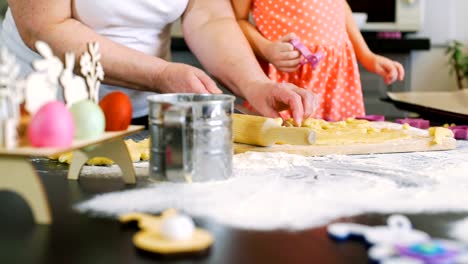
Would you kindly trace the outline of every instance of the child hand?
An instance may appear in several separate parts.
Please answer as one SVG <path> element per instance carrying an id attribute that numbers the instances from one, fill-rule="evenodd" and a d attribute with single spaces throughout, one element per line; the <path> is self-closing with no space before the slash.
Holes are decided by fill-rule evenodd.
<path id="1" fill-rule="evenodd" d="M 282 37 L 278 41 L 270 43 L 266 48 L 265 53 L 266 60 L 271 63 L 279 70 L 285 72 L 292 72 L 296 71 L 299 67 L 301 62 L 301 55 L 294 47 L 290 42 L 293 38 L 297 38 L 294 33 L 291 33 Z"/>
<path id="2" fill-rule="evenodd" d="M 405 74 L 403 66 L 399 62 L 391 60 L 385 57 L 374 54 L 363 62 L 363 66 L 370 71 L 375 73 L 381 76 L 384 80 L 387 85 L 391 84 L 397 80 L 402 81 Z"/>

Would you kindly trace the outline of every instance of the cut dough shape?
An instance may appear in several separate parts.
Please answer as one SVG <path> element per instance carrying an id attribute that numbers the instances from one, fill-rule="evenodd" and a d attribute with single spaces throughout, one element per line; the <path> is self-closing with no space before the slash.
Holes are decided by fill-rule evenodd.
<path id="1" fill-rule="evenodd" d="M 213 244 L 214 240 L 213 236 L 206 230 L 199 228 L 195 228 L 191 237 L 185 240 L 173 240 L 166 237 L 161 233 L 161 227 L 165 219 L 175 216 L 178 212 L 172 208 L 163 212 L 160 217 L 141 213 L 131 213 L 120 216 L 119 219 L 122 223 L 128 223 L 134 221 L 138 221 L 138 227 L 142 229 L 134 235 L 133 240 L 134 245 L 138 248 L 147 251 L 162 254 L 171 254 L 196 252 L 204 250 L 208 248 Z"/>
<path id="2" fill-rule="evenodd" d="M 316 140 L 314 145 L 337 145 L 355 143 L 377 143 L 389 140 L 402 139 L 410 138 L 410 134 L 406 133 L 407 127 L 402 127 L 402 129 L 378 128 L 374 127 L 371 122 L 366 120 L 348 119 L 344 121 L 334 122 L 329 122 L 319 119 L 308 118 L 303 121 L 302 127 L 307 127 L 313 129 L 316 135 Z M 292 126 L 293 120 L 289 119 L 285 121 L 285 126 Z"/>

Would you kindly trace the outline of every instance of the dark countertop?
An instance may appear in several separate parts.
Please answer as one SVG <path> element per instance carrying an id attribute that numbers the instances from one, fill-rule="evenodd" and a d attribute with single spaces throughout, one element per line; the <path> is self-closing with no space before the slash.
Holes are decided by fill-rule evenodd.
<path id="1" fill-rule="evenodd" d="M 359 264 L 368 263 L 366 249 L 363 243 L 356 241 L 337 243 L 329 239 L 324 226 L 296 232 L 280 231 L 254 231 L 235 229 L 204 219 L 195 219 L 197 224 L 211 231 L 215 237 L 215 244 L 209 251 L 196 255 L 189 255 L 173 257 L 163 257 L 137 251 L 132 244 L 131 239 L 137 228 L 123 226 L 115 220 L 84 214 L 80 214 L 72 209 L 73 204 L 99 194 L 144 186 L 147 182 L 146 178 L 139 178 L 137 185 L 125 185 L 120 178 L 89 178 L 83 177 L 78 181 L 70 181 L 65 178 L 69 166 L 45 159 L 35 159 L 33 163 L 39 173 L 49 197 L 53 219 L 51 226 L 34 224 L 30 210 L 19 196 L 10 192 L 0 192 L 0 263 L 114 263 L 228 263 L 309 263 L 332 264 Z M 419 214 L 409 216 L 415 228 L 428 232 L 433 236 L 445 238 L 447 234 L 447 223 L 461 219 L 467 214 Z M 340 220 L 372 225 L 383 225 L 386 219 L 386 215 L 367 214 Z"/>
<path id="2" fill-rule="evenodd" d="M 431 45 L 429 38 L 408 38 L 404 37 L 401 39 L 384 39 L 376 37 L 375 34 L 364 34 L 364 37 L 369 47 L 373 52 L 380 53 L 408 53 L 412 51 L 419 50 L 429 50 Z M 177 37 L 172 38 L 171 49 L 174 51 L 187 51 L 188 47 L 183 38 Z"/>

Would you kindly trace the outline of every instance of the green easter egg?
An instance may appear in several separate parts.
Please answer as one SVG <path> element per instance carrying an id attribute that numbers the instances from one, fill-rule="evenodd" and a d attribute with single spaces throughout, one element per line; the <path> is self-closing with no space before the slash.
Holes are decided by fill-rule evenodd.
<path id="1" fill-rule="evenodd" d="M 99 138 L 104 132 L 105 128 L 105 117 L 103 112 L 99 106 L 93 102 L 89 100 L 84 100 L 76 103 L 71 106 L 70 111 L 72 115 L 75 127 L 75 133 L 74 138 L 76 139 L 87 140 Z"/>

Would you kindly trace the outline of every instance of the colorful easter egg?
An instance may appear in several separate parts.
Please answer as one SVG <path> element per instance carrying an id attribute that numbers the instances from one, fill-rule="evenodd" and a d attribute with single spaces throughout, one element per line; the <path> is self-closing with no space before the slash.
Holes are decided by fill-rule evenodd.
<path id="1" fill-rule="evenodd" d="M 52 101 L 42 106 L 32 118 L 28 126 L 27 131 L 28 139 L 31 145 L 35 147 L 55 147 L 59 148 L 68 147 L 73 143 L 74 129 L 74 124 L 72 116 L 68 109 L 62 102 Z"/>
<path id="2" fill-rule="evenodd" d="M 126 130 L 129 126 L 131 122 L 132 118 L 132 106 L 130 98 L 124 93 L 119 91 L 115 91 L 108 94 L 102 98 L 99 104 L 104 113 L 105 117 L 106 124 L 105 131 L 117 131 Z"/>
<path id="3" fill-rule="evenodd" d="M 75 126 L 75 139 L 88 140 L 99 138 L 104 132 L 105 124 L 105 118 L 103 113 L 100 107 L 95 103 L 89 100 L 83 100 L 76 103 L 71 106 L 70 111 L 72 115 Z"/>

